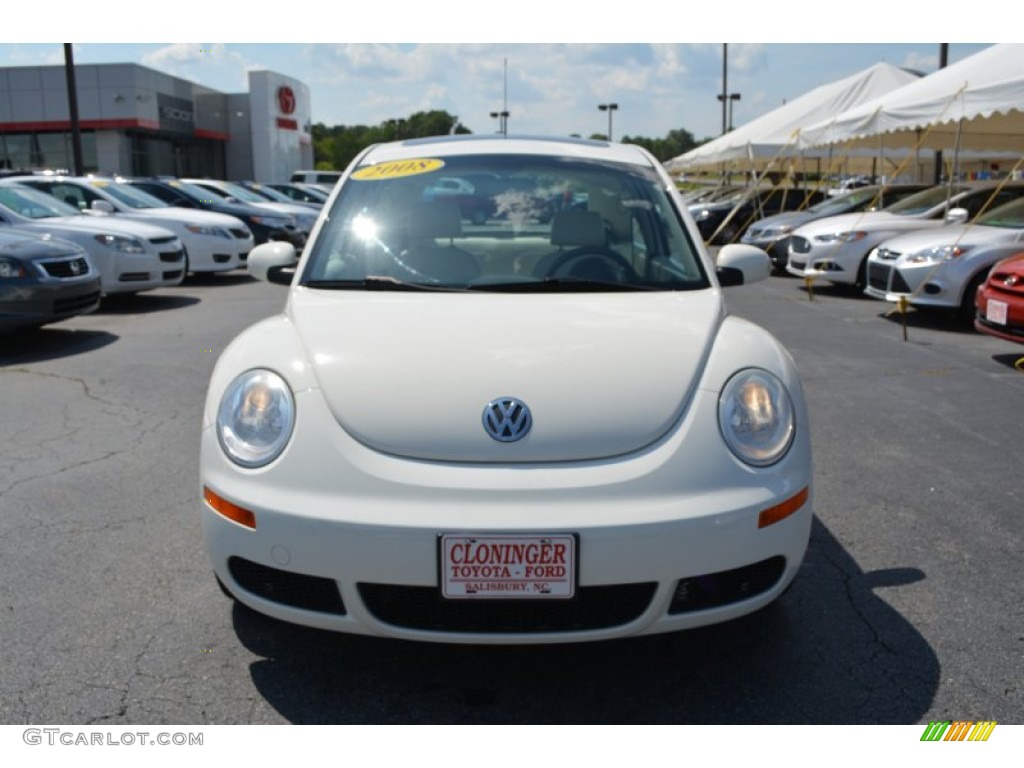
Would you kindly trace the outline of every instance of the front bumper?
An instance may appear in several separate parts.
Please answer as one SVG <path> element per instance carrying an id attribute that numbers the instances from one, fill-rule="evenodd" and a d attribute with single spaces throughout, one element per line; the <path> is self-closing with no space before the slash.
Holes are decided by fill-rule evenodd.
<path id="1" fill-rule="evenodd" d="M 798 277 L 822 279 L 835 283 L 855 284 L 858 279 L 860 267 L 869 249 L 865 241 L 859 241 L 847 243 L 833 242 L 822 243 L 796 235 L 790 238 L 786 271 Z"/>
<path id="2" fill-rule="evenodd" d="M 778 597 L 796 574 L 806 550 L 812 515 L 809 444 L 804 426 L 787 456 L 777 466 L 759 471 L 739 464 L 722 444 L 709 448 L 706 435 L 717 434 L 715 394 L 700 390 L 679 429 L 655 446 L 625 458 L 554 465 L 465 465 L 407 460 L 375 452 L 357 443 L 339 428 L 316 391 L 296 395 L 297 424 L 290 445 L 276 462 L 261 470 L 241 471 L 224 457 L 212 428 L 203 429 L 200 482 L 219 496 L 254 513 L 255 530 L 233 522 L 203 502 L 201 516 L 207 547 L 217 576 L 240 602 L 284 621 L 338 631 L 416 640 L 470 643 L 548 643 L 606 639 L 673 631 L 725 621 L 752 612 Z M 569 600 L 444 600 L 440 594 L 438 537 L 445 533 L 571 534 L 578 538 L 577 596 Z M 795 497 L 801 500 L 792 515 L 759 529 L 759 513 Z"/>
<path id="3" fill-rule="evenodd" d="M 24 285 L 13 283 L 0 287 L 0 329 L 7 330 L 43 325 L 94 311 L 100 303 L 100 278 L 94 273 L 93 277 L 71 283 L 33 281 Z"/>

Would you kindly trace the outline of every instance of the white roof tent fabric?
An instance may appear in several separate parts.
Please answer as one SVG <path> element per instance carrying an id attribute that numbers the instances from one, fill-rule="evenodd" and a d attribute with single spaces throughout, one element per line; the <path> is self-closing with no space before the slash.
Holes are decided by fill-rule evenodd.
<path id="1" fill-rule="evenodd" d="M 998 44 L 885 95 L 804 128 L 801 132 L 799 143 L 803 148 L 842 143 L 847 146 L 877 146 L 882 133 L 885 148 L 911 148 L 948 149 L 957 145 L 957 130 L 961 130 L 959 147 L 982 151 L 1024 151 L 1024 44 Z"/>
<path id="2" fill-rule="evenodd" d="M 852 76 L 818 87 L 770 112 L 724 135 L 667 162 L 666 167 L 671 171 L 685 170 L 739 160 L 746 163 L 752 160 L 769 161 L 785 154 L 795 154 L 795 143 L 800 129 L 850 109 L 857 105 L 899 88 L 918 79 L 918 75 L 885 63 L 879 63 Z"/>

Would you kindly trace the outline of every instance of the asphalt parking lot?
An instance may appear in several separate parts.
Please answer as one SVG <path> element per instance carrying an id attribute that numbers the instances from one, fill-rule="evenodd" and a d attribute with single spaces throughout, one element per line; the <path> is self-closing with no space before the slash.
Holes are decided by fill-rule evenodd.
<path id="1" fill-rule="evenodd" d="M 349 637 L 281 624 L 229 603 L 213 580 L 198 528 L 198 447 L 202 402 L 216 356 L 239 330 L 281 308 L 286 290 L 236 274 L 206 277 L 106 305 L 98 313 L 49 327 L 27 340 L 0 339 L 0 386 L 5 406 L 0 423 L 0 607 L 4 641 L 0 650 L 0 723 L 135 724 L 180 723 L 914 723 L 951 719 L 1024 723 L 1024 602 L 1020 601 L 1024 454 L 1024 372 L 1015 367 L 1024 347 L 967 332 L 942 317 L 911 314 L 905 342 L 898 319 L 883 317 L 889 306 L 842 290 L 820 286 L 811 302 L 797 280 L 780 277 L 727 292 L 730 309 L 767 327 L 789 347 L 801 370 L 811 412 L 816 471 L 816 515 L 808 557 L 792 588 L 770 608 L 736 622 L 681 634 L 580 646 L 469 648 Z"/>

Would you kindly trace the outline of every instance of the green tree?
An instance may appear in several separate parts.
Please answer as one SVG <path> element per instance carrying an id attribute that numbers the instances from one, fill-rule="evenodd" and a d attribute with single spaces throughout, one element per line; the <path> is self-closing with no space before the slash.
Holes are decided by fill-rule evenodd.
<path id="1" fill-rule="evenodd" d="M 328 166 L 336 170 L 343 170 L 359 153 L 372 144 L 398 140 L 452 134 L 467 134 L 472 132 L 459 122 L 457 117 L 442 109 L 415 113 L 406 118 L 388 119 L 375 126 L 358 125 L 350 126 L 343 125 L 327 126 L 322 123 L 314 124 L 312 131 L 315 167 Z"/>

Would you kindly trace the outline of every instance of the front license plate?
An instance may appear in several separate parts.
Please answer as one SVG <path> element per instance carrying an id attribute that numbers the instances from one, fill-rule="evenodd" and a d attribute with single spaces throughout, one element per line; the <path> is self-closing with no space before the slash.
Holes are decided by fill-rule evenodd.
<path id="1" fill-rule="evenodd" d="M 442 595 L 450 599 L 567 599 L 575 596 L 577 564 L 576 559 L 576 536 L 569 534 L 521 535 L 517 534 L 443 534 L 440 538 L 440 563 Z"/>
<path id="2" fill-rule="evenodd" d="M 1006 302 L 997 300 L 989 299 L 986 308 L 986 319 L 992 323 L 1005 326 L 1007 323 L 1007 314 L 1008 306 Z"/>

